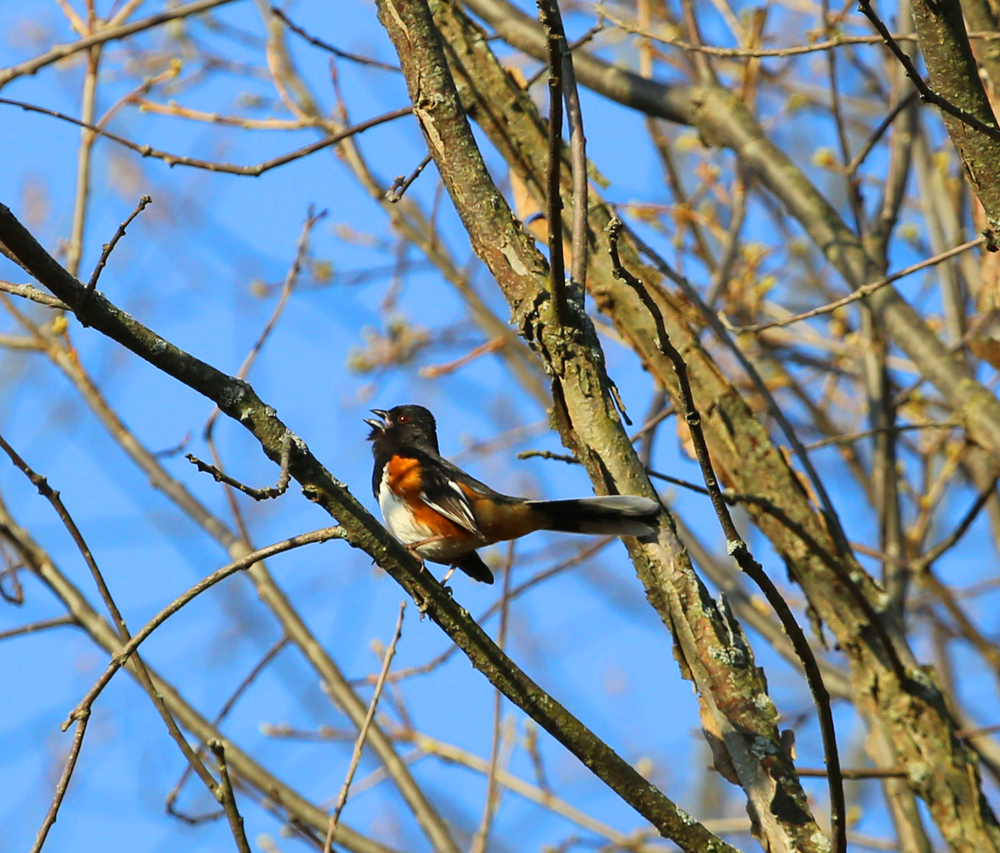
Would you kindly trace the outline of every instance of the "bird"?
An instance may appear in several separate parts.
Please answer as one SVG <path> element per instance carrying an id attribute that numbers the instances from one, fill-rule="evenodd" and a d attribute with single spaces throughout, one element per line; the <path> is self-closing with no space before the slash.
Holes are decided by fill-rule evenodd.
<path id="1" fill-rule="evenodd" d="M 441 583 L 446 583 L 457 567 L 478 582 L 493 584 L 493 575 L 476 550 L 499 541 L 515 539 L 538 530 L 626 536 L 648 536 L 656 532 L 661 506 L 649 497 L 621 495 L 560 500 L 532 500 L 500 494 L 440 456 L 435 418 L 426 407 L 409 404 L 386 409 L 370 409 L 379 419 L 366 418 L 374 459 L 372 487 L 387 527 L 394 537 L 423 560 L 451 566 Z"/>

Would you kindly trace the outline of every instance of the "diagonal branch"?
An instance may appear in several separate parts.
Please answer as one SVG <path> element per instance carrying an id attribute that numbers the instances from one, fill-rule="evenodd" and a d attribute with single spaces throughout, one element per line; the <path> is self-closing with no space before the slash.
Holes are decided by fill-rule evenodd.
<path id="1" fill-rule="evenodd" d="M 360 122 L 303 147 L 260 163 L 247 166 L 213 161 L 173 154 L 143 144 L 139 144 L 90 123 L 73 118 L 58 111 L 41 107 L 25 102 L 0 97 L 0 104 L 18 107 L 26 111 L 47 115 L 75 125 L 105 137 L 145 157 L 162 160 L 169 166 L 185 166 L 215 172 L 257 177 L 268 171 L 312 154 L 368 129 L 410 114 L 412 109 L 406 107 Z"/>
<path id="2" fill-rule="evenodd" d="M 545 261 L 516 220 L 489 175 L 462 108 L 436 24 L 423 0 L 387 0 L 380 4 L 380 18 L 396 46 L 418 121 L 443 181 L 476 250 L 503 291 L 522 334 L 545 361 L 553 382 L 555 413 L 563 442 L 579 455 L 599 493 L 655 494 L 614 408 L 600 344 L 590 319 L 571 302 L 570 324 L 562 324 L 550 297 Z M 753 815 L 772 844 L 811 849 L 828 844 L 813 818 L 775 724 L 777 717 L 740 627 L 724 605 L 716 607 L 692 569 L 671 518 L 665 515 L 656 540 L 628 541 L 631 555 L 650 601 L 673 634 L 684 670 L 696 683 L 705 723 L 716 752 L 716 763 L 733 769 L 731 777 L 745 788 Z M 447 45 L 459 63 L 470 50 L 449 23 Z M 658 824 L 659 829 L 687 850 L 692 836 Z M 748 744 L 770 743 L 767 769 Z M 446 21 L 455 7 L 435 3 L 435 13 Z M 475 89 L 477 82 L 472 76 L 462 79 L 463 88 Z M 625 800 L 635 805 L 633 793 L 615 788 Z M 756 705 L 747 704 L 747 696 L 756 696 Z"/>
<path id="3" fill-rule="evenodd" d="M 227 761 L 244 783 L 257 790 L 285 813 L 290 821 L 324 832 L 327 824 L 326 813 L 262 767 L 251 757 L 230 740 L 223 738 L 218 729 L 199 714 L 174 687 L 149 667 L 149 674 L 156 692 L 181 725 L 204 744 L 214 739 L 222 739 L 225 745 Z M 100 616 L 80 590 L 72 584 L 53 562 L 48 555 L 10 515 L 4 503 L 0 499 L 0 534 L 8 540 L 30 569 L 64 605 L 69 613 L 97 645 L 113 656 L 123 651 L 122 641 L 108 622 Z M 397 853 L 390 848 L 370 839 L 343 824 L 339 827 L 337 842 L 352 853 Z M 125 665 L 138 681 L 135 659 Z"/>
<path id="4" fill-rule="evenodd" d="M 638 774 L 636 770 L 535 683 L 502 652 L 468 614 L 363 507 L 343 485 L 331 476 L 302 442 L 290 466 L 292 476 L 302 485 L 304 494 L 340 521 L 351 541 L 370 555 L 415 599 L 495 686 L 533 718 L 661 831 L 685 840 L 686 850 L 711 849 L 735 853 L 735 849 L 716 838 Z M 222 411 L 251 431 L 271 460 L 279 462 L 283 440 L 288 431 L 272 409 L 259 399 L 249 384 L 227 375 L 173 345 L 112 304 L 99 292 L 84 300 L 85 287 L 47 253 L 4 205 L 0 205 L 0 240 L 24 264 L 38 281 L 74 308 L 78 318 L 217 404 Z"/>
<path id="5" fill-rule="evenodd" d="M 345 807 L 353 778 L 361 758 L 363 747 L 376 712 L 377 707 L 396 648 L 402 632 L 405 602 L 400 605 L 397 621 L 392 640 L 384 655 L 382 666 L 365 719 L 360 729 L 354 745 L 347 774 L 338 796 L 334 810 L 330 817 L 329 825 L 323 847 L 323 853 L 330 853 L 331 847 L 343 808 Z"/>
<path id="6" fill-rule="evenodd" d="M 76 53 L 150 29 L 169 22 L 200 14 L 219 6 L 233 2 L 233 0 L 197 0 L 131 23 L 99 30 L 74 42 L 58 45 L 40 55 L 0 71 L 0 89 L 12 80 L 25 75 L 32 75 L 43 68 Z"/>
<path id="7" fill-rule="evenodd" d="M 995 124 L 987 124 L 958 106 L 932 89 L 923 79 L 910 57 L 903 51 L 884 23 L 874 11 L 869 0 L 859 0 L 859 9 L 869 20 L 878 32 L 884 42 L 905 70 L 923 100 L 936 106 L 944 112 L 975 130 L 987 136 L 995 142 L 1000 142 L 1000 131 Z"/>
<path id="8" fill-rule="evenodd" d="M 708 447 L 692 391 L 687 366 L 667 334 L 662 314 L 643 283 L 624 267 L 619 257 L 618 241 L 622 226 L 621 220 L 616 218 L 609 224 L 609 242 L 615 274 L 635 290 L 654 320 L 658 333 L 658 344 L 662 353 L 672 361 L 681 391 L 680 400 L 709 496 L 727 541 L 727 549 L 740 567 L 759 587 L 778 616 L 800 660 L 817 709 L 828 773 L 835 852 L 846 853 L 846 805 L 830 699 L 814 654 L 787 603 L 750 552 L 746 543 L 738 533 L 714 472 Z"/>

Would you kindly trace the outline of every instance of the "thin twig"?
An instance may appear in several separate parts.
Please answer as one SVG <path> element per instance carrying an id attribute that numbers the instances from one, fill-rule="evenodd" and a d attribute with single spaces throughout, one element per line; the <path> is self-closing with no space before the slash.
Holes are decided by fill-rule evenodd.
<path id="1" fill-rule="evenodd" d="M 604 21 L 600 21 L 567 46 L 571 53 L 578 48 L 583 46 L 590 42 L 599 33 L 603 31 L 604 27 Z M 543 65 L 536 73 L 526 79 L 522 87 L 525 91 L 529 91 L 547 71 L 547 65 Z"/>
<path id="2" fill-rule="evenodd" d="M 360 729 L 354 747 L 348 771 L 332 814 L 323 848 L 323 853 L 330 853 L 341 813 L 346 803 L 352 781 L 361 757 L 363 746 L 368 734 L 391 662 L 394 656 L 397 643 L 401 635 L 406 604 L 404 600 L 400 605 L 394 636 L 385 654 L 381 671 L 364 721 Z"/>
<path id="3" fill-rule="evenodd" d="M 908 55 L 902 49 L 895 38 L 872 8 L 870 0 L 858 0 L 858 8 L 876 29 L 884 42 L 903 67 L 919 93 L 922 100 L 930 103 L 972 128 L 1000 143 L 1000 130 L 994 125 L 989 125 L 954 104 L 933 90 L 924 80 Z"/>
<path id="4" fill-rule="evenodd" d="M 125 221 L 121 223 L 110 241 L 103 245 L 101 255 L 87 284 L 85 298 L 89 297 L 93 292 L 110 255 L 119 241 L 125 234 L 127 228 L 131 223 L 152 201 L 150 195 L 143 195 L 135 209 Z"/>
<path id="5" fill-rule="evenodd" d="M 309 155 L 375 126 L 412 114 L 412 106 L 404 107 L 359 123 L 332 134 L 314 143 L 255 165 L 245 166 L 223 163 L 176 155 L 145 145 L 138 144 L 99 127 L 79 120 L 59 112 L 24 102 L 4 98 L 0 98 L 0 103 L 18 107 L 24 110 L 50 116 L 93 131 L 143 156 L 162 160 L 170 166 L 184 166 L 216 172 L 256 177 L 270 170 Z"/>
<path id="6" fill-rule="evenodd" d="M 487 786 L 480 823 L 470 845 L 470 853 L 486 853 L 491 823 L 497 807 L 497 772 L 499 768 L 503 697 L 501 691 L 495 690 L 494 697 L 493 720 L 490 757 L 487 775 Z M 500 622 L 497 635 L 497 644 L 501 650 L 505 649 L 509 617 L 510 585 L 514 557 L 516 540 L 510 540 L 503 568 L 503 582 L 500 600 Z"/>
<path id="7" fill-rule="evenodd" d="M 474 348 L 459 358 L 444 364 L 423 366 L 419 370 L 419 375 L 424 378 L 436 378 L 451 373 L 475 360 L 483 355 L 495 352 L 503 348 L 508 342 L 508 338 L 504 336 L 494 338 Z"/>
<path id="8" fill-rule="evenodd" d="M 988 726 L 976 728 L 957 729 L 954 733 L 955 738 L 970 739 L 980 737 L 1000 732 L 1000 723 Z"/>
<path id="9" fill-rule="evenodd" d="M 386 190 L 384 196 L 385 200 L 394 204 L 399 202 L 409 187 L 420 175 L 425 168 L 432 160 L 432 156 L 428 153 L 409 176 L 397 176 Z"/>
<path id="10" fill-rule="evenodd" d="M 629 441 L 632 443 L 648 437 L 649 433 L 656 430 L 662 422 L 676 413 L 674 406 L 666 403 L 667 397 L 666 390 L 658 386 L 651 401 L 651 405 L 644 422 L 640 428 L 629 436 Z"/>
<path id="11" fill-rule="evenodd" d="M 713 307 L 720 295 L 724 295 L 731 280 L 734 267 L 739 258 L 741 245 L 740 236 L 746 217 L 748 196 L 750 195 L 748 186 L 749 180 L 746 169 L 738 165 L 737 172 L 731 192 L 733 199 L 729 223 L 724 240 L 724 245 L 706 293 L 705 302 L 709 307 Z M 700 230 L 696 230 L 695 234 L 701 234 Z"/>
<path id="12" fill-rule="evenodd" d="M 233 0 L 198 0 L 125 25 L 100 29 L 88 36 L 66 44 L 57 45 L 40 55 L 0 71 L 0 88 L 15 78 L 26 75 L 32 75 L 42 68 L 74 54 L 105 43 L 125 38 L 136 33 L 176 20 L 199 14 L 213 8 L 235 1 Z"/>
<path id="13" fill-rule="evenodd" d="M 525 592 L 550 578 L 584 562 L 616 541 L 616 537 L 601 537 L 592 544 L 581 548 L 578 552 L 548 568 L 541 570 L 511 590 L 507 598 L 512 601 Z M 405 668 L 388 674 L 388 682 L 394 683 L 414 676 L 428 674 L 447 662 L 460 648 L 453 643 L 443 652 L 424 664 Z M 476 618 L 477 624 L 483 624 L 500 609 L 502 599 L 498 599 Z M 355 680 L 351 684 L 375 683 L 378 675 L 369 675 Z"/>
<path id="14" fill-rule="evenodd" d="M 122 643 L 127 643 L 131 638 L 125 622 L 113 598 L 94 557 L 81 532 L 63 503 L 58 492 L 52 489 L 45 477 L 35 472 L 0 435 L 0 446 L 36 488 L 51 504 L 76 545 L 89 568 L 104 602 L 114 622 L 118 637 Z M 171 737 L 207 787 L 212 791 L 215 781 L 201 759 L 187 741 L 161 695 L 156 689 L 149 673 L 140 657 L 135 656 L 135 674 L 163 720 Z M 71 717 L 63 726 L 64 732 L 75 718 Z"/>
<path id="15" fill-rule="evenodd" d="M 907 431 L 930 429 L 954 429 L 959 424 L 945 421 L 946 422 L 935 422 L 924 424 L 897 424 L 890 427 L 877 428 L 848 434 L 831 436 L 806 445 L 806 449 L 811 451 L 833 445 L 852 443 L 885 432 L 901 433 Z"/>
<path id="16" fill-rule="evenodd" d="M 263 671 L 289 643 L 288 635 L 284 635 L 269 649 L 236 688 L 226 701 L 211 723 L 212 727 L 217 729 L 221 723 L 228 715 L 239 699 Z M 168 814 L 179 818 L 189 823 L 198 823 L 205 819 L 216 819 L 221 813 L 213 813 L 208 816 L 201 816 L 202 820 L 188 816 L 175 809 L 175 803 L 191 771 L 191 767 L 187 764 L 177 782 L 165 798 L 165 807 Z"/>
<path id="17" fill-rule="evenodd" d="M 33 301 L 51 308 L 65 310 L 71 310 L 67 304 L 29 284 L 16 284 L 5 281 L 0 281 L 0 291 L 12 294 Z"/>
<path id="18" fill-rule="evenodd" d="M 311 233 L 317 223 L 327 216 L 327 210 L 316 213 L 310 204 L 297 242 L 294 259 L 285 276 L 279 296 L 271 315 L 236 373 L 237 379 L 245 379 L 281 317 L 296 286 L 309 251 Z M 203 431 L 207 442 L 211 443 L 215 423 L 221 411 L 216 405 L 208 417 Z"/>
<path id="19" fill-rule="evenodd" d="M 71 713 L 64 724 L 64 728 L 81 713 L 88 712 L 93 703 L 115 674 L 135 652 L 139 645 L 147 639 L 156 628 L 198 596 L 232 574 L 249 568 L 259 562 L 280 553 L 310 544 L 345 538 L 347 534 L 341 526 L 320 529 L 293 537 L 253 551 L 221 568 L 194 585 L 164 608 L 150 620 L 133 636 L 124 643 L 121 649 L 110 661 L 106 669 Z"/>
<path id="20" fill-rule="evenodd" d="M 840 770 L 844 779 L 858 780 L 867 779 L 894 778 L 908 778 L 910 774 L 905 768 L 879 769 L 860 769 L 849 768 Z M 796 768 L 797 775 L 801 777 L 812 777 L 823 778 L 829 775 L 828 770 L 823 768 Z"/>
<path id="21" fill-rule="evenodd" d="M 585 292 L 589 250 L 588 229 L 588 216 L 589 212 L 586 143 L 581 106 L 571 50 L 567 45 L 564 32 L 560 44 L 563 56 L 562 63 L 563 86 L 567 120 L 570 131 L 570 154 L 573 195 L 573 209 L 571 247 L 571 280 Z M 558 0 L 550 0 L 561 30 L 561 18 L 558 7 Z"/>
<path id="22" fill-rule="evenodd" d="M 141 112 L 180 118 L 200 122 L 235 127 L 246 130 L 283 131 L 326 127 L 322 119 L 281 119 L 273 118 L 257 119 L 234 115 L 222 115 L 216 112 L 199 110 L 172 102 L 162 103 L 131 94 L 122 100 L 133 103 Z M 104 118 L 98 126 L 104 127 Z"/>
<path id="23" fill-rule="evenodd" d="M 310 34 L 291 20 L 284 11 L 275 6 L 270 6 L 270 12 L 284 22 L 289 29 L 314 46 L 326 51 L 339 58 L 385 70 L 401 74 L 401 69 L 397 66 L 367 57 L 342 50 Z"/>
<path id="24" fill-rule="evenodd" d="M 89 197 L 93 146 L 96 138 L 95 132 L 86 127 L 82 127 L 77 155 L 76 185 L 71 230 L 66 249 L 66 268 L 74 276 L 79 276 L 79 267 L 82 257 L 86 221 L 87 205 Z M 102 47 L 98 45 L 89 49 L 86 56 L 86 71 L 84 76 L 81 109 L 82 125 L 93 125 L 95 114 L 98 76 Z"/>
<path id="25" fill-rule="evenodd" d="M 127 0 L 113 15 L 108 21 L 108 25 L 115 26 L 121 25 L 145 0 Z M 117 4 L 111 4 L 113 8 Z"/>
<path id="26" fill-rule="evenodd" d="M 846 173 L 849 179 L 853 177 L 878 142 L 899 115 L 909 107 L 918 96 L 916 91 L 911 91 L 907 96 L 901 99 L 889 112 L 872 132 L 847 166 Z"/>
<path id="27" fill-rule="evenodd" d="M 45 620 L 41 620 L 0 632 L 0 641 L 14 637 L 33 633 L 55 627 L 60 627 L 66 625 L 79 626 L 78 620 L 71 616 L 63 616 Z"/>
<path id="28" fill-rule="evenodd" d="M 837 62 L 838 58 L 838 51 L 828 51 L 825 56 L 827 68 L 828 90 L 830 97 L 830 107 L 837 133 L 841 159 L 844 169 L 845 189 L 849 202 L 857 234 L 863 233 L 865 212 L 859 183 L 848 170 L 849 163 L 853 162 L 843 113 Z M 825 32 L 828 37 L 835 31 L 830 19 L 829 0 L 822 0 L 822 21 Z"/>
<path id="29" fill-rule="evenodd" d="M 212 739 L 208 745 L 215 757 L 220 776 L 220 782 L 215 792 L 217 798 L 223 806 L 226 815 L 239 853 L 252 853 L 245 833 L 244 822 L 238 810 L 225 756 L 225 749 L 221 739 Z"/>
<path id="30" fill-rule="evenodd" d="M 924 571 L 956 544 L 968 530 L 987 502 L 995 493 L 999 477 L 994 477 L 989 486 L 981 491 L 976 500 L 967 512 L 953 532 L 931 548 L 916 561 L 916 571 Z"/>
<path id="31" fill-rule="evenodd" d="M 622 832 L 596 819 L 591 815 L 554 795 L 543 785 L 533 785 L 504 768 L 498 768 L 496 775 L 499 784 L 516 794 L 574 823 L 590 832 L 608 839 L 612 844 L 611 850 L 635 851 L 646 851 L 650 853 L 661 848 L 637 847 L 637 833 Z M 415 744 L 419 753 L 435 757 L 444 762 L 458 765 L 486 775 L 489 771 L 489 762 L 484 758 L 459 747 L 423 733 L 411 730 L 402 734 Z M 747 827 L 745 823 L 737 829 L 728 819 L 704 820 L 704 825 L 714 832 L 740 831 Z"/>
<path id="32" fill-rule="evenodd" d="M 259 501 L 272 499 L 283 495 L 287 490 L 291 477 L 289 468 L 290 464 L 291 450 L 295 443 L 295 436 L 289 430 L 283 438 L 280 462 L 279 478 L 274 486 L 259 488 L 254 488 L 246 485 L 224 473 L 216 467 L 199 459 L 189 452 L 184 457 L 197 467 L 200 472 L 211 474 L 216 481 L 230 486 Z"/>
<path id="33" fill-rule="evenodd" d="M 74 32 L 81 36 L 85 36 L 89 34 L 87 26 L 76 10 L 72 8 L 66 0 L 54 0 L 67 19 Z"/>
<path id="34" fill-rule="evenodd" d="M 723 345 L 728 348 L 750 379 L 757 391 L 766 402 L 768 410 L 782 431 L 807 475 L 821 506 L 822 515 L 838 551 L 843 554 L 849 548 L 846 535 L 836 509 L 823 481 L 798 437 L 794 427 L 758 370 L 739 346 L 724 324 L 705 302 L 696 288 L 686 278 L 679 274 L 631 229 L 628 234 L 636 246 L 653 264 L 656 269 L 678 285 L 684 295 L 698 310 Z M 867 603 L 861 595 L 859 603 L 863 608 Z"/>
<path id="35" fill-rule="evenodd" d="M 704 486 L 647 468 L 645 473 L 649 476 L 706 496 L 710 496 L 710 491 Z M 517 453 L 517 459 L 541 458 L 548 460 L 560 461 L 569 464 L 581 464 L 579 460 L 572 456 L 565 454 L 561 454 L 546 450 L 528 450 Z M 743 502 L 754 502 L 754 496 L 734 493 L 727 489 L 720 492 L 721 499 L 729 505 L 736 505 Z"/>
<path id="36" fill-rule="evenodd" d="M 540 458 L 548 460 L 553 460 L 565 462 L 569 464 L 580 464 L 578 459 L 571 455 L 567 454 L 562 454 L 546 450 L 525 450 L 517 453 L 517 458 L 523 460 L 534 458 Z"/>
<path id="37" fill-rule="evenodd" d="M 786 631 L 802 664 L 804 673 L 815 703 L 822 736 L 825 762 L 828 768 L 834 848 L 837 853 L 846 853 L 846 807 L 830 699 L 814 654 L 787 603 L 751 553 L 736 529 L 715 475 L 684 360 L 670 341 L 661 312 L 644 285 L 623 266 L 618 251 L 618 239 L 623 224 L 616 216 L 609 225 L 609 240 L 614 276 L 624 281 L 635 291 L 653 318 L 657 330 L 659 349 L 672 363 L 677 375 L 683 413 L 688 426 L 709 495 L 727 541 L 727 549 L 740 567 L 759 587 L 771 605 Z"/>
<path id="38" fill-rule="evenodd" d="M 67 529 L 91 571 L 103 600 L 117 627 L 121 638 L 125 641 L 127 633 L 122 616 L 113 599 L 90 549 L 61 499 L 60 494 L 49 485 L 46 477 L 35 472 L 6 441 L 0 434 L 0 446 L 7 454 L 16 467 L 21 470 L 41 495 L 48 500 Z"/>
<path id="39" fill-rule="evenodd" d="M 594 9 L 600 17 L 610 22 L 625 32 L 685 50 L 725 58 L 770 58 L 791 57 L 855 45 L 866 45 L 877 44 L 885 40 L 880 36 L 857 36 L 839 35 L 829 39 L 804 45 L 797 45 L 780 48 L 757 48 L 727 47 L 689 43 L 681 39 L 671 38 L 631 24 L 608 12 L 607 7 L 602 4 L 597 4 Z M 1000 39 L 1000 33 L 984 31 L 975 31 L 967 34 L 970 39 L 975 40 L 993 41 Z M 892 38 L 897 41 L 916 41 L 916 34 L 909 34 L 892 34 Z"/>
<path id="40" fill-rule="evenodd" d="M 698 292 L 687 279 L 677 273 L 633 231 L 628 230 L 629 237 L 652 262 L 656 268 L 679 286 L 682 292 L 697 308 L 722 343 L 731 351 L 752 381 L 757 391 L 767 402 L 769 411 L 780 427 L 801 463 L 820 502 L 826 527 L 833 537 L 839 553 L 848 557 L 852 548 L 825 485 L 792 425 L 759 373 L 729 333 L 725 323 L 708 309 Z M 830 570 L 849 592 L 879 638 L 894 674 L 901 683 L 908 683 L 909 677 L 898 652 L 879 615 L 853 579 L 841 560 L 830 554 L 813 539 L 802 526 L 769 501 L 752 495 L 743 495 L 739 498 L 753 503 L 766 511 L 795 533 Z"/>
<path id="41" fill-rule="evenodd" d="M 61 776 L 57 784 L 52 803 L 37 834 L 36 839 L 31 849 L 31 853 L 40 853 L 50 830 L 57 820 L 58 812 L 64 798 L 79 756 L 90 715 L 89 711 L 84 715 L 80 716 L 77 720 L 73 741 Z"/>
<path id="42" fill-rule="evenodd" d="M 928 267 L 933 266 L 975 247 L 985 244 L 986 238 L 981 236 L 972 240 L 908 267 L 882 279 L 862 286 L 847 296 L 824 305 L 783 319 L 760 324 L 741 326 L 733 326 L 723 314 L 718 315 L 730 332 L 738 334 L 763 331 L 768 329 L 787 326 L 797 322 L 830 312 L 867 296 L 877 290 L 898 280 Z"/>

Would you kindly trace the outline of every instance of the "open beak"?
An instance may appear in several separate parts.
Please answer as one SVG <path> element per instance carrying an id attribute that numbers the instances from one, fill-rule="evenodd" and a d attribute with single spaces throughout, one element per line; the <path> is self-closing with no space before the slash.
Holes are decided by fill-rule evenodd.
<path id="1" fill-rule="evenodd" d="M 384 433 L 389 426 L 389 413 L 385 410 L 372 409 L 371 412 L 381 418 L 381 421 L 373 419 L 364 419 L 365 423 L 372 427 L 373 433 L 371 437 L 375 437 L 375 433 Z"/>

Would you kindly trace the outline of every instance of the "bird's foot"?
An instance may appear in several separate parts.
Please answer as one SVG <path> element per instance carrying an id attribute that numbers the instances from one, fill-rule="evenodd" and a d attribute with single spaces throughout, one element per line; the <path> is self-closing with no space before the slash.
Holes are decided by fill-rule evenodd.
<path id="1" fill-rule="evenodd" d="M 443 589 L 450 598 L 454 598 L 453 590 L 447 583 L 457 569 L 457 565 L 452 565 L 441 580 L 440 582 Z"/>
<path id="2" fill-rule="evenodd" d="M 420 556 L 417 552 L 418 549 L 424 546 L 441 540 L 447 538 L 444 534 L 439 534 L 432 536 L 403 545 L 408 550 L 420 557 Z"/>
<path id="3" fill-rule="evenodd" d="M 420 615 L 420 619 L 423 620 L 426 615 L 430 605 L 430 600 L 428 597 L 424 597 L 418 593 L 414 592 L 413 595 L 415 604 Z"/>

